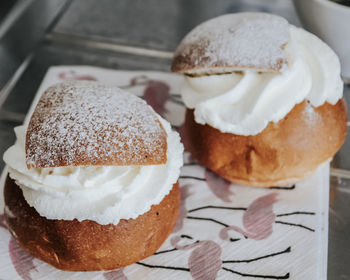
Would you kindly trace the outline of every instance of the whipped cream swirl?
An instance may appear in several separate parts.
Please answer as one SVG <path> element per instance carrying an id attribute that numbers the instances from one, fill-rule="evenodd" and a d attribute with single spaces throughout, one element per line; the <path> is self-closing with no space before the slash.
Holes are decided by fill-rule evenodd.
<path id="1" fill-rule="evenodd" d="M 314 35 L 304 30 L 290 25 L 290 31 L 291 39 L 286 48 L 289 64 L 281 73 L 270 73 L 264 72 L 260 73 L 251 69 L 238 72 L 195 77 L 186 76 L 182 91 L 182 97 L 187 107 L 193 109 L 196 122 L 200 124 L 207 124 L 221 131 L 241 135 L 255 135 L 261 132 L 271 122 L 277 122 L 285 117 L 293 108 L 297 104 L 305 100 L 309 100 L 312 106 L 317 107 L 325 103 L 335 104 L 342 96 L 343 90 L 343 85 L 340 75 L 340 64 L 338 58 L 331 48 Z"/>
<path id="2" fill-rule="evenodd" d="M 9 167 L 9 174 L 22 189 L 24 197 L 30 206 L 34 207 L 40 215 L 50 219 L 58 219 L 71 220 L 76 219 L 80 221 L 88 219 L 103 225 L 108 224 L 118 224 L 120 219 L 136 218 L 140 215 L 150 210 L 151 206 L 159 204 L 170 191 L 178 179 L 183 161 L 182 155 L 183 147 L 178 134 L 171 130 L 169 123 L 164 120 L 159 119 L 167 133 L 167 164 L 136 166 L 118 166 L 76 167 L 34 168 L 28 169 L 25 162 L 25 126 L 15 127 L 17 142 L 4 153 L 4 160 Z"/>

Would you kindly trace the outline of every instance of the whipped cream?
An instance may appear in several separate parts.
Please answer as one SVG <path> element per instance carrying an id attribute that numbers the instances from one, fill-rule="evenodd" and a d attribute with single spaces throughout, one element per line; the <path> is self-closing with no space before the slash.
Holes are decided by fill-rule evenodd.
<path id="1" fill-rule="evenodd" d="M 338 58 L 331 48 L 314 35 L 302 29 L 290 25 L 291 40 L 286 47 L 289 65 L 283 69 L 282 73 L 260 73 L 251 69 L 238 72 L 195 77 L 186 76 L 181 92 L 183 100 L 187 107 L 193 109 L 196 122 L 200 124 L 207 124 L 221 131 L 241 135 L 255 135 L 262 131 L 271 122 L 277 122 L 285 117 L 293 108 L 297 104 L 305 100 L 309 100 L 312 106 L 317 107 L 325 103 L 335 104 L 342 96 L 343 90 L 343 85 L 340 75 L 340 64 Z"/>
<path id="2" fill-rule="evenodd" d="M 16 143 L 7 150 L 4 155 L 4 160 L 8 166 L 10 175 L 22 189 L 24 197 L 30 206 L 34 207 L 40 215 L 50 219 L 58 219 L 71 220 L 76 219 L 80 221 L 88 219 L 103 225 L 108 224 L 118 224 L 120 219 L 133 219 L 150 210 L 151 206 L 159 204 L 170 191 L 178 179 L 183 161 L 182 155 L 183 149 L 178 133 L 172 131 L 169 123 L 159 118 L 167 134 L 167 160 L 166 164 L 157 165 L 129 166 L 66 167 L 44 168 L 27 168 L 25 160 L 25 126 L 16 127 L 15 131 L 17 139 Z"/>

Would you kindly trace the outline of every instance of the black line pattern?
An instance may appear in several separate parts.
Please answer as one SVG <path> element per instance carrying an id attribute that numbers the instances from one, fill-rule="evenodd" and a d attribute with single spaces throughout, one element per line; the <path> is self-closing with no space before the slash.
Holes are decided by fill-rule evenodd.
<path id="1" fill-rule="evenodd" d="M 173 270 L 187 271 L 188 272 L 190 271 L 189 268 L 179 267 L 168 266 L 152 265 L 141 262 L 137 262 L 135 263 L 149 268 L 159 268 Z"/>
<path id="2" fill-rule="evenodd" d="M 183 234 L 179 237 L 184 238 L 185 238 L 193 240 L 193 237 L 192 237 L 188 235 Z"/>
<path id="3" fill-rule="evenodd" d="M 243 211 L 247 210 L 247 208 L 241 207 L 231 207 L 217 206 L 207 205 L 209 206 L 205 206 L 192 209 L 187 212 L 189 213 L 205 209 L 218 209 L 235 210 L 239 210 Z"/>
<path id="4" fill-rule="evenodd" d="M 154 253 L 154 255 L 157 255 L 170 252 L 178 250 L 175 248 L 171 249 L 162 251 L 157 251 L 159 252 Z"/>
<path id="5" fill-rule="evenodd" d="M 241 240 L 240 238 L 230 238 L 229 241 L 231 242 L 235 242 Z"/>
<path id="6" fill-rule="evenodd" d="M 291 185 L 293 186 L 274 186 L 268 187 L 268 189 L 272 189 L 285 190 L 293 190 L 295 189 L 295 185 Z"/>
<path id="7" fill-rule="evenodd" d="M 291 223 L 280 221 L 275 221 L 275 223 L 286 225 L 292 226 L 299 227 L 303 228 L 312 232 L 315 232 L 315 230 L 306 226 L 299 224 Z"/>
<path id="8" fill-rule="evenodd" d="M 195 166 L 199 164 L 195 162 L 187 162 L 189 163 L 184 163 L 183 167 L 184 166 Z"/>
<path id="9" fill-rule="evenodd" d="M 187 216 L 186 218 L 196 220 L 210 221 L 221 225 L 225 227 L 229 227 L 229 225 L 212 218 L 198 217 L 191 216 Z M 292 226 L 303 228 L 312 232 L 315 232 L 315 230 L 309 227 L 299 224 L 292 223 L 280 221 L 275 221 L 275 223 Z M 246 235 L 245 238 L 247 238 Z"/>
<path id="10" fill-rule="evenodd" d="M 299 211 L 295 211 L 297 212 L 292 212 L 283 214 L 279 214 L 275 216 L 278 217 L 289 216 L 294 215 L 316 215 L 316 213 L 314 212 L 309 212 Z"/>
<path id="11" fill-rule="evenodd" d="M 230 260 L 222 261 L 222 263 L 248 263 L 256 261 L 267 258 L 272 257 L 283 254 L 292 252 L 291 251 L 291 247 L 288 247 L 288 248 L 282 251 L 275 253 L 251 259 L 243 260 Z"/>
<path id="12" fill-rule="evenodd" d="M 222 261 L 222 264 L 235 263 L 249 263 L 254 262 L 259 260 L 276 256 L 283 254 L 289 253 L 291 252 L 291 248 L 289 245 L 289 247 L 282 251 L 251 259 L 241 260 L 226 260 Z M 235 274 L 245 277 L 259 278 L 268 279 L 288 279 L 289 277 L 289 272 L 282 276 L 252 274 L 244 273 L 237 271 L 224 267 L 222 267 L 222 269 L 232 273 Z M 156 268 L 173 270 L 188 271 L 189 273 L 190 269 L 189 268 L 181 267 L 165 266 L 157 265 L 153 265 L 141 262 L 137 262 L 137 264 L 150 268 Z M 174 248 L 172 249 L 166 250 L 155 253 L 154 255 L 170 252 L 178 250 L 179 249 Z M 190 236 L 186 235 L 181 235 L 181 239 L 182 238 L 194 239 Z M 198 239 L 195 243 L 199 243 Z"/>
<path id="13" fill-rule="evenodd" d="M 207 181 L 205 180 L 207 179 L 203 178 L 192 176 L 182 175 L 184 176 L 180 176 L 180 179 L 192 179 L 202 181 Z"/>
<path id="14" fill-rule="evenodd" d="M 289 279 L 290 275 L 291 274 L 287 273 L 283 276 L 279 276 L 265 275 L 261 275 L 251 274 L 243 273 L 229 269 L 225 267 L 222 267 L 222 269 L 228 271 L 232 273 L 237 274 L 244 277 L 262 278 L 265 279 Z"/>
<path id="15" fill-rule="evenodd" d="M 227 227 L 228 227 L 230 226 L 226 224 L 211 218 L 195 217 L 192 216 L 188 216 L 185 218 L 197 220 L 201 220 L 210 221 L 221 225 Z"/>

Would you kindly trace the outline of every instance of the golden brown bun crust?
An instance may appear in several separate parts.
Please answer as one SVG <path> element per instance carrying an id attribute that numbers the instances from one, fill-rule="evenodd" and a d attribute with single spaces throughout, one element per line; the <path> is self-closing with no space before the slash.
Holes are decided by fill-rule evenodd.
<path id="1" fill-rule="evenodd" d="M 314 109 L 305 101 L 295 106 L 285 118 L 276 123 L 271 123 L 260 133 L 254 136 L 244 136 L 221 132 L 211 126 L 198 124 L 194 120 L 193 110 L 188 109 L 186 113 L 185 126 L 189 141 L 190 151 L 195 158 L 202 164 L 228 180 L 242 184 L 256 186 L 277 186 L 283 183 L 294 183 L 313 171 L 322 163 L 333 157 L 345 140 L 347 128 L 347 114 L 345 102 L 342 98 L 334 105 L 327 103 Z"/>
<path id="2" fill-rule="evenodd" d="M 172 231 L 177 219 L 180 200 L 180 189 L 178 183 L 174 184 L 172 190 L 162 201 L 159 205 L 153 205 L 149 211 L 135 219 L 121 220 L 118 225 L 100 225 L 95 222 L 87 220 L 80 222 L 76 220 L 71 221 L 59 220 L 49 220 L 39 215 L 35 209 L 27 204 L 20 189 L 13 180 L 8 177 L 5 184 L 4 194 L 6 207 L 5 217 L 10 231 L 20 246 L 34 256 L 62 270 L 79 271 L 111 270 L 134 263 L 155 253 Z"/>

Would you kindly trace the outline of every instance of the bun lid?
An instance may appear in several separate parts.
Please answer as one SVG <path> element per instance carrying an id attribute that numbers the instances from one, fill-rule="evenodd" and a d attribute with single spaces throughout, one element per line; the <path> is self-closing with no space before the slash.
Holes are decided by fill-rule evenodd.
<path id="1" fill-rule="evenodd" d="M 287 64 L 287 56 L 284 49 L 290 39 L 289 24 L 284 18 L 274 15 L 262 13 L 238 13 L 223 15 L 209 20 L 197 26 L 189 33 L 183 39 L 175 52 L 171 69 L 174 72 L 184 73 L 190 75 L 217 74 L 248 69 L 250 68 L 258 71 L 269 72 L 281 72 Z"/>
<path id="2" fill-rule="evenodd" d="M 54 85 L 44 92 L 35 109 L 29 123 L 26 136 L 26 163 L 28 168 L 33 167 L 39 168 L 48 167 L 75 166 L 135 165 L 145 165 L 162 164 L 166 162 L 167 140 L 167 135 L 156 114 L 146 102 L 132 94 L 115 87 L 108 86 L 89 81 L 72 81 Z"/>

